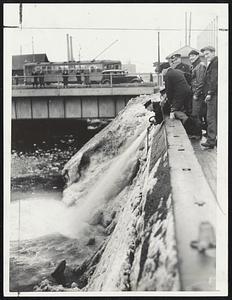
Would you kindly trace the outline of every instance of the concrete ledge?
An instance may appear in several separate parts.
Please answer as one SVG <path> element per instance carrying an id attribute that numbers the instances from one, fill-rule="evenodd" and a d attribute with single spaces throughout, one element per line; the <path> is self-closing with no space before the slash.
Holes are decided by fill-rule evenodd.
<path id="1" fill-rule="evenodd" d="M 215 281 L 216 275 L 216 250 L 212 249 L 201 254 L 198 250 L 191 247 L 191 242 L 198 240 L 199 234 L 204 235 L 204 232 L 201 231 L 203 222 L 207 222 L 211 227 L 211 233 L 216 234 L 216 221 L 217 205 L 216 200 L 209 186 L 186 133 L 180 121 L 167 119 L 165 122 L 170 170 L 172 192 L 174 212 L 176 237 L 178 251 L 180 276 L 181 280 L 182 290 L 204 290 L 202 291 L 216 290 L 216 285 Z"/>
<path id="2" fill-rule="evenodd" d="M 102 87 L 94 88 L 96 87 L 86 88 L 66 88 L 68 89 L 59 88 L 39 89 L 12 89 L 12 97 L 36 97 L 57 96 L 96 96 L 119 95 L 128 95 L 132 96 L 135 95 L 137 96 L 143 94 L 154 94 L 154 86 L 131 86 L 129 87 Z"/>

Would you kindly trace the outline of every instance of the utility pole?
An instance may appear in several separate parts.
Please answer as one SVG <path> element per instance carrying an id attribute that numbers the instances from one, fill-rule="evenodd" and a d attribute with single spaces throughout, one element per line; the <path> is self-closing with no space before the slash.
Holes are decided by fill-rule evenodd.
<path id="1" fill-rule="evenodd" d="M 20 45 L 20 55 L 22 55 L 22 45 Z"/>
<path id="2" fill-rule="evenodd" d="M 188 44 L 190 47 L 191 43 L 191 14 L 192 14 L 190 11 L 189 20 L 189 40 Z"/>
<path id="3" fill-rule="evenodd" d="M 215 27 L 215 31 L 216 35 L 215 39 L 216 53 L 218 56 L 218 16 L 216 16 L 215 24 L 216 22 Z"/>
<path id="4" fill-rule="evenodd" d="M 20 3 L 19 6 L 19 18 L 20 28 L 22 31 L 22 3 Z"/>
<path id="5" fill-rule="evenodd" d="M 34 39 L 32 35 L 32 53 L 34 56 Z"/>
<path id="6" fill-rule="evenodd" d="M 187 12 L 185 12 L 185 47 L 187 44 Z"/>
<path id="7" fill-rule="evenodd" d="M 32 49 L 33 59 L 33 63 L 35 61 L 34 50 L 34 39 L 32 35 Z"/>
<path id="8" fill-rule="evenodd" d="M 157 48 L 158 52 L 158 71 L 160 68 L 160 33 L 158 30 L 158 50 Z M 160 80 L 159 71 L 158 74 L 158 86 L 160 86 Z"/>
<path id="9" fill-rule="evenodd" d="M 79 61 L 81 61 L 81 49 L 82 49 L 80 44 L 79 51 Z"/>

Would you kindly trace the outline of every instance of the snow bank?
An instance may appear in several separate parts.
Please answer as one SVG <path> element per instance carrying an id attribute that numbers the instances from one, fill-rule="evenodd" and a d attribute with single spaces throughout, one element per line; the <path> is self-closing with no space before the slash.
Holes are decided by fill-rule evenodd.
<path id="1" fill-rule="evenodd" d="M 75 270 L 77 287 L 83 291 L 113 291 L 148 290 L 152 291 L 163 290 L 179 290 L 179 284 L 177 258 L 174 233 L 170 182 L 164 126 L 159 125 L 153 126 L 147 141 L 146 130 L 150 124 L 148 120 L 153 113 L 148 112 L 143 105 L 149 98 L 157 99 L 158 95 L 151 96 L 141 96 L 130 100 L 128 104 L 110 124 L 93 138 L 64 166 L 63 173 L 67 180 L 67 186 L 63 194 L 63 201 L 72 207 L 76 214 L 77 224 L 81 221 L 91 227 L 100 226 L 105 229 L 105 234 L 107 238 L 103 239 L 104 246 L 99 253 L 93 253 L 93 258 L 84 263 Z M 83 226 L 77 226 L 82 230 Z"/>
<path id="2" fill-rule="evenodd" d="M 134 98 L 129 101 L 127 105 L 109 125 L 96 135 L 77 152 L 68 162 L 64 167 L 63 172 L 67 179 L 67 187 L 65 190 L 63 199 L 67 204 L 72 205 L 87 194 L 92 186 L 96 183 L 100 176 L 109 168 L 113 161 L 113 159 L 121 154 L 132 144 L 149 125 L 149 118 L 152 114 L 145 109 L 143 105 L 150 97 L 146 96 L 139 96 L 141 97 Z M 110 182 L 111 178 L 108 178 L 106 185 Z M 154 95 L 153 98 L 157 99 L 158 95 Z"/>

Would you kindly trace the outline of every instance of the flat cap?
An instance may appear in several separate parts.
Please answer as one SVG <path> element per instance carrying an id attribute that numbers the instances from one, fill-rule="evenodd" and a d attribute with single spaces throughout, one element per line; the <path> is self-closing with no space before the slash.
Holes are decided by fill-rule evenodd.
<path id="1" fill-rule="evenodd" d="M 212 46 L 207 46 L 203 48 L 202 47 L 201 52 L 203 52 L 207 50 L 213 52 L 215 52 L 215 48 Z"/>
<path id="2" fill-rule="evenodd" d="M 199 55 L 199 52 L 195 50 L 191 50 L 188 55 L 188 56 L 193 55 Z"/>
<path id="3" fill-rule="evenodd" d="M 173 59 L 174 58 L 181 57 L 181 54 L 174 54 L 169 58 Z"/>

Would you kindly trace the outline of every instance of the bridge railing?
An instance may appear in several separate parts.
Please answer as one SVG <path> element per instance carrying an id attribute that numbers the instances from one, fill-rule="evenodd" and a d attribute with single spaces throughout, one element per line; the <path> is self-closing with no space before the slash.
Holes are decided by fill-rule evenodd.
<path id="1" fill-rule="evenodd" d="M 134 73 L 123 75 L 110 73 L 106 75 L 98 74 L 94 77 L 91 73 L 89 74 L 70 74 L 66 75 L 58 74 L 50 74 L 40 75 L 40 74 L 25 76 L 20 76 L 18 75 L 12 76 L 12 88 L 16 89 L 19 88 L 65 88 L 98 87 L 106 87 L 139 85 L 144 86 L 157 86 L 161 84 L 162 80 L 162 76 L 155 73 Z"/>

